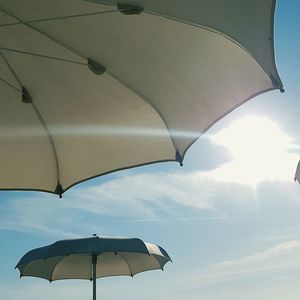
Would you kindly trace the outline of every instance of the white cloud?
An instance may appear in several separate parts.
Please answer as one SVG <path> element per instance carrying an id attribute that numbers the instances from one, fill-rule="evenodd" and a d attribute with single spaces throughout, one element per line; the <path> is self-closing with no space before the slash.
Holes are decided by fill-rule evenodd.
<path id="1" fill-rule="evenodd" d="M 187 173 L 164 173 L 148 174 L 144 173 L 115 179 L 100 185 L 86 188 L 80 191 L 91 200 L 96 205 L 91 207 L 86 206 L 81 209 L 90 209 L 94 212 L 100 210 L 95 206 L 99 205 L 99 201 L 107 203 L 107 205 L 114 205 L 132 204 L 135 209 L 146 209 L 145 204 L 151 204 L 159 208 L 164 208 L 165 204 L 169 205 L 169 201 L 184 205 L 202 209 L 211 209 L 213 205 L 210 201 L 214 194 L 214 190 L 211 186 L 209 181 L 204 178 L 200 180 L 197 172 Z"/>
<path id="2" fill-rule="evenodd" d="M 297 287 L 299 283 L 300 273 L 300 240 L 291 240 L 276 244 L 260 251 L 251 252 L 241 257 L 212 264 L 206 267 L 183 272 L 168 280 L 163 284 L 176 286 L 178 290 L 187 295 L 209 291 L 213 299 L 217 299 L 218 295 L 214 289 L 221 289 L 225 287 L 227 296 L 240 295 L 243 299 L 243 295 L 247 295 L 251 299 L 250 295 L 255 294 L 257 299 L 265 299 L 263 295 L 267 289 L 274 292 L 272 299 L 279 299 L 286 292 L 290 292 L 291 288 Z M 276 289 L 280 289 L 280 297 L 277 298 Z M 291 282 L 292 278 L 294 282 Z"/>
<path id="3" fill-rule="evenodd" d="M 244 268 L 246 265 L 252 268 L 256 266 L 261 267 L 268 265 L 272 265 L 275 261 L 279 266 L 281 261 L 282 265 L 289 264 L 295 264 L 297 261 L 300 265 L 300 240 L 290 240 L 275 245 L 265 250 L 258 252 L 253 253 L 249 255 L 238 259 L 225 261 L 220 264 L 221 266 L 226 267 L 236 267 L 236 266 Z"/>
<path id="4" fill-rule="evenodd" d="M 114 223 L 139 222 L 147 222 L 197 220 L 220 220 L 229 218 L 242 219 L 256 217 L 257 209 L 267 209 L 258 205 L 257 201 L 266 201 L 262 197 L 264 189 L 253 190 L 250 186 L 239 184 L 220 182 L 206 177 L 205 172 L 195 172 L 185 172 L 169 173 L 165 172 L 149 174 L 145 173 L 133 174 L 116 178 L 98 185 L 75 188 L 67 192 L 61 200 L 56 196 L 43 193 L 25 193 L 21 196 L 8 198 L 2 202 L 0 210 L 0 229 L 23 231 L 42 232 L 49 235 L 63 238 L 99 230 L 99 225 L 104 229 Z M 289 200 L 285 200 L 285 205 L 293 201 L 298 208 L 300 191 L 298 186 L 291 182 L 290 184 L 280 185 L 271 183 L 267 190 L 276 189 L 276 196 L 281 195 L 278 201 L 287 198 L 283 195 L 289 195 Z M 181 213 L 180 207 L 195 209 L 191 216 Z M 94 220 L 97 216 L 101 217 L 95 226 Z M 84 230 L 80 224 L 85 223 Z"/>
<path id="5" fill-rule="evenodd" d="M 252 191 L 247 187 L 220 183 L 203 177 L 200 172 L 187 172 L 169 173 L 163 172 L 161 173 L 149 174 L 143 173 L 116 178 L 99 185 L 94 185 L 82 188 L 76 188 L 68 191 L 61 200 L 56 196 L 43 193 L 25 193 L 18 197 L 11 197 L 3 201 L 0 211 L 0 229 L 39 232 L 57 237 L 76 236 L 82 232 L 80 224 L 84 222 L 86 231 L 91 231 L 98 228 L 93 225 L 94 218 L 101 216 L 103 228 L 113 223 L 150 221 L 154 222 L 168 220 L 172 221 L 195 220 L 209 220 L 227 218 L 244 218 L 240 215 L 231 215 L 222 208 L 227 201 L 239 202 L 234 198 L 243 198 L 243 205 L 247 205 L 249 201 L 246 196 L 247 192 L 252 197 Z M 202 213 L 199 217 L 194 214 L 190 217 L 180 213 L 180 207 L 193 208 Z M 234 189 L 236 196 L 230 195 Z M 249 216 L 248 210 L 245 217 Z"/>

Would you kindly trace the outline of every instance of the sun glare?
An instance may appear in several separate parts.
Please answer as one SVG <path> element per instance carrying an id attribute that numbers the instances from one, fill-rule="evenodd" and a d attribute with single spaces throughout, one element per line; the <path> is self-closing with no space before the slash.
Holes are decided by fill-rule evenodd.
<path id="1" fill-rule="evenodd" d="M 277 124 L 267 118 L 258 116 L 248 116 L 240 119 L 234 122 L 228 127 L 221 130 L 216 134 L 211 137 L 212 141 L 217 144 L 226 147 L 232 156 L 232 162 L 223 165 L 208 174 L 218 180 L 244 183 L 254 185 L 265 180 L 292 180 L 294 171 L 295 165 L 299 157 L 295 154 L 289 153 L 293 141 L 281 130 Z"/>

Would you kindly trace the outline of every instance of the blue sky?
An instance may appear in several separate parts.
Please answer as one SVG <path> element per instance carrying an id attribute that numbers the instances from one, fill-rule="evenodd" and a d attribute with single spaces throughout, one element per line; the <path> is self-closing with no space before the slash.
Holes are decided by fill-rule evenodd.
<path id="1" fill-rule="evenodd" d="M 208 300 L 247 299 L 300 299 L 300 186 L 293 181 L 294 172 L 300 156 L 299 90 L 300 46 L 298 29 L 300 25 L 298 14 L 300 7 L 298 0 L 278 0 L 276 14 L 275 48 L 277 66 L 286 90 L 284 94 L 277 91 L 258 96 L 236 110 L 219 122 L 197 141 L 187 153 L 183 167 L 170 163 L 147 166 L 116 173 L 84 183 L 70 190 L 60 199 L 56 196 L 44 193 L 0 192 L 0 233 L 1 255 L 0 289 L 2 299 L 19 299 L 91 299 L 91 282 L 76 280 L 58 281 L 51 284 L 39 278 L 19 278 L 19 273 L 14 267 L 23 254 L 33 248 L 46 245 L 60 239 L 90 236 L 94 234 L 139 237 L 146 241 L 159 244 L 167 250 L 174 262 L 166 265 L 164 272 L 156 271 L 139 274 L 133 278 L 116 277 L 97 280 L 98 299 L 153 299 L 203 299 Z"/>

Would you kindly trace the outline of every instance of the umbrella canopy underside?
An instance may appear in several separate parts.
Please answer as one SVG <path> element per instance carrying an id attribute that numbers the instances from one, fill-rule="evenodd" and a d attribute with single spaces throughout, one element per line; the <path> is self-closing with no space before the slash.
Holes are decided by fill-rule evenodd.
<path id="1" fill-rule="evenodd" d="M 124 275 L 133 276 L 138 273 L 150 270 L 162 269 L 167 262 L 171 260 L 169 256 L 164 249 L 156 245 L 144 242 L 139 239 L 117 238 L 100 238 L 96 236 L 90 238 L 60 241 L 48 246 L 34 249 L 25 254 L 16 266 L 20 271 L 20 276 L 31 276 L 43 278 L 51 281 L 63 279 L 85 279 L 92 280 L 92 268 L 93 256 L 97 256 L 96 271 L 96 278 L 110 276 L 119 276 Z"/>
<path id="2" fill-rule="evenodd" d="M 92 280 L 92 259 L 91 255 L 67 255 L 69 256 L 49 258 L 33 261 L 27 264 L 22 271 L 21 276 L 25 276 L 40 277 L 52 281 L 66 279 L 83 279 Z M 135 253 L 118 252 L 119 253 L 104 253 L 97 256 L 96 274 L 96 278 L 112 276 L 133 276 L 139 273 L 150 270 L 163 269 L 164 264 L 170 260 L 154 255 Z"/>
<path id="3" fill-rule="evenodd" d="M 113 171 L 160 161 L 182 161 L 187 150 L 196 139 L 219 119 L 255 95 L 274 89 L 282 89 L 282 84 L 275 66 L 273 44 L 273 24 L 275 1 L 222 0 L 156 1 L 146 0 L 134 1 L 134 6 L 123 6 L 130 3 L 122 1 L 40 0 L 0 0 L 0 89 L 1 93 L 0 128 L 0 189 L 31 189 L 53 192 L 60 194 L 78 182 Z"/>

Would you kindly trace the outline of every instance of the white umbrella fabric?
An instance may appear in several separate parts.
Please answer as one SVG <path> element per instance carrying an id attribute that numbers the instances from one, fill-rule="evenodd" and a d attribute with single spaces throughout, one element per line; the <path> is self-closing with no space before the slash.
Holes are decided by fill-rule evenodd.
<path id="1" fill-rule="evenodd" d="M 275 65 L 274 52 L 274 0 L 172 0 L 138 0 L 132 1 L 90 0 L 0 0 L 0 146 L 0 189 L 40 190 L 61 194 L 75 184 L 88 179 L 122 169 L 163 161 L 177 161 L 181 164 L 187 150 L 199 136 L 221 118 L 243 103 L 261 93 L 276 89 L 284 90 Z"/>
<path id="2" fill-rule="evenodd" d="M 62 240 L 48 246 L 43 247 L 31 250 L 22 257 L 16 267 L 20 272 L 20 277 L 25 276 L 30 276 L 43 278 L 52 281 L 64 279 L 87 279 L 93 281 L 93 300 L 96 300 L 96 278 L 110 276 L 124 275 L 133 276 L 138 273 L 150 270 L 162 269 L 167 262 L 171 260 L 169 256 L 165 250 L 159 246 L 145 242 L 136 238 L 99 237 L 95 235 L 93 237 L 87 238 L 67 240 Z"/>

